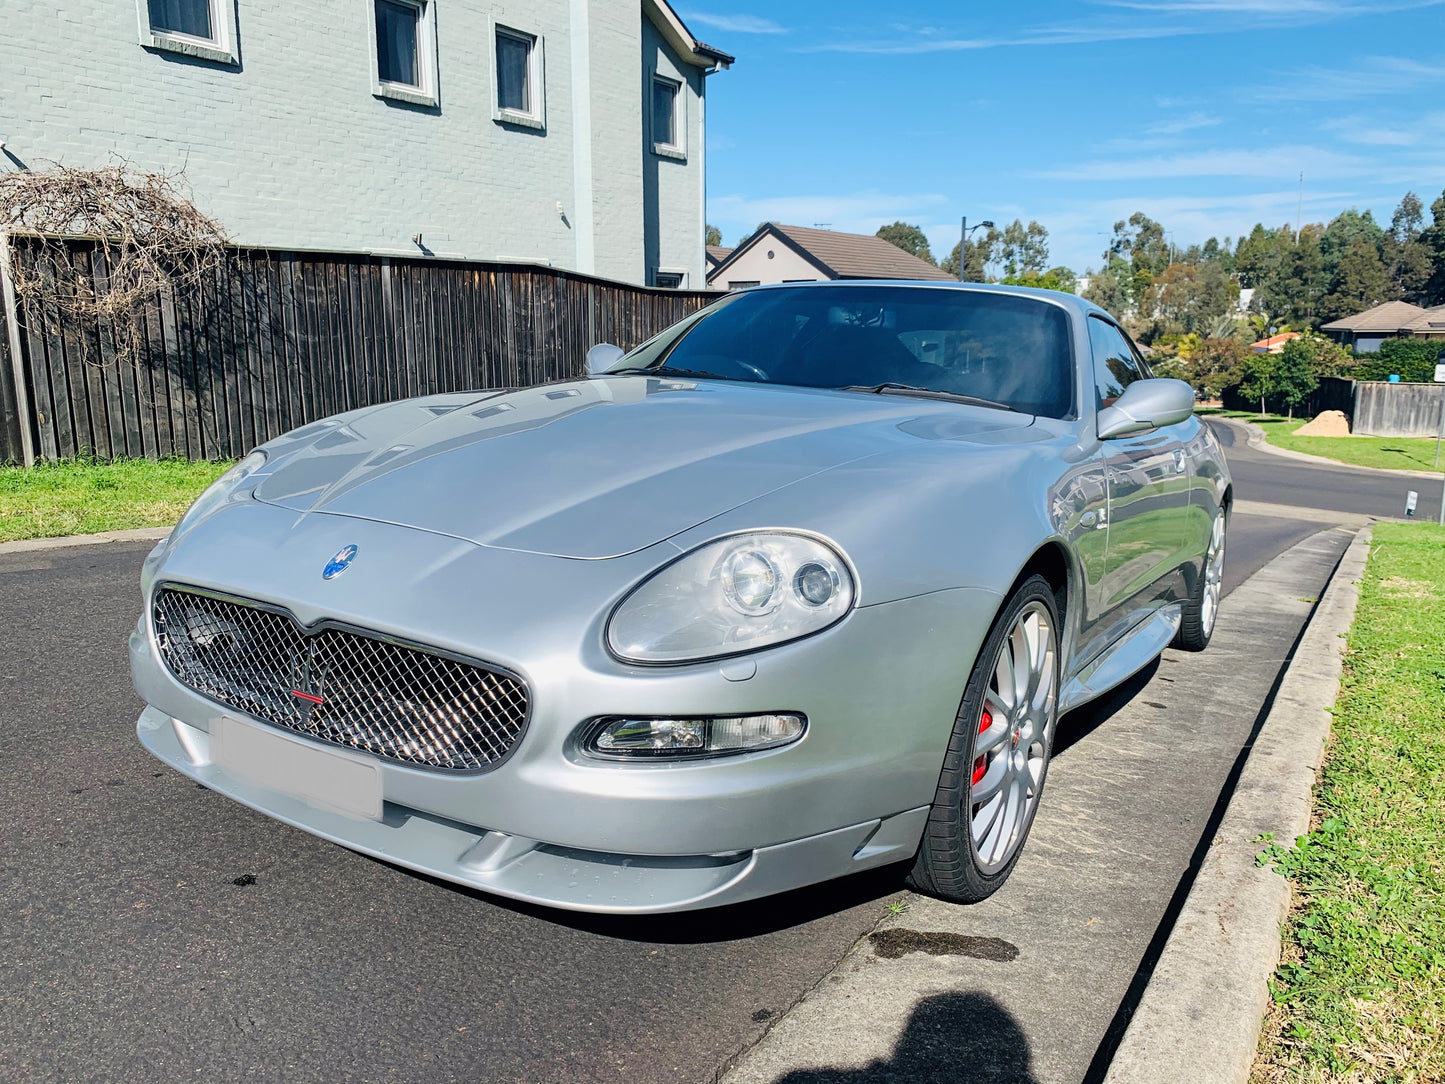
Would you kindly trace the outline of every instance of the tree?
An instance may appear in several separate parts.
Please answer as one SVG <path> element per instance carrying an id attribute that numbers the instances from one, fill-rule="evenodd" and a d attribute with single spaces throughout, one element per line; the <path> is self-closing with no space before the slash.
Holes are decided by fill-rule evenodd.
<path id="1" fill-rule="evenodd" d="M 722 246 L 722 238 L 721 231 L 714 225 L 708 224 L 705 228 L 705 246 Z"/>
<path id="2" fill-rule="evenodd" d="M 1352 375 L 1356 365 L 1356 360 L 1350 351 L 1329 339 L 1311 332 L 1307 332 L 1298 338 L 1291 340 L 1285 344 L 1282 355 L 1288 355 L 1292 363 L 1301 362 L 1317 377 L 1335 377 Z"/>
<path id="3" fill-rule="evenodd" d="M 999 234 L 991 228 L 989 240 L 997 245 L 996 259 L 1002 266 L 1003 277 L 1011 278 L 1023 275 L 1041 276 L 1047 267 L 1048 255 L 1048 231 L 1036 221 L 1032 221 L 1025 227 L 1018 218 Z"/>
<path id="4" fill-rule="evenodd" d="M 1318 378 L 1313 369 L 1314 351 L 1312 344 L 1313 336 L 1302 336 L 1287 343 L 1277 358 L 1273 374 L 1275 393 L 1288 409 L 1288 415 L 1292 420 L 1294 408 L 1303 406 L 1318 385 Z"/>
<path id="5" fill-rule="evenodd" d="M 1109 265 L 1097 272 L 1088 274 L 1089 283 L 1083 294 L 1085 299 L 1097 305 L 1116 317 L 1121 317 L 1129 310 L 1129 296 L 1128 283 L 1120 274 L 1121 269 L 1127 276 L 1129 267 L 1116 257 Z"/>
<path id="6" fill-rule="evenodd" d="M 1364 311 L 1388 299 L 1391 291 L 1389 277 L 1375 244 L 1365 235 L 1357 235 L 1340 261 L 1330 285 L 1330 291 L 1321 304 L 1321 314 L 1328 320 L 1338 319 Z"/>
<path id="7" fill-rule="evenodd" d="M 1354 246 L 1356 240 L 1363 238 L 1378 251 L 1385 233 L 1374 220 L 1371 212 L 1367 210 L 1362 214 L 1352 208 L 1340 214 L 1328 224 L 1321 238 L 1321 247 L 1327 273 L 1333 279 L 1339 264 Z"/>
<path id="8" fill-rule="evenodd" d="M 932 265 L 937 265 L 930 249 L 928 239 L 919 226 L 896 220 L 893 224 L 880 227 L 875 235 Z"/>
<path id="9" fill-rule="evenodd" d="M 1126 259 L 1135 272 L 1146 271 L 1152 276 L 1162 274 L 1172 261 L 1163 226 L 1141 212 L 1135 212 L 1127 220 L 1115 222 L 1109 247 L 1105 255 L 1106 261 L 1115 256 Z"/>
<path id="10" fill-rule="evenodd" d="M 1237 305 L 1240 291 L 1238 285 L 1216 260 L 1197 264 L 1177 263 L 1169 265 L 1151 289 L 1151 303 L 1158 334 L 1209 333 L 1221 319 L 1234 311 Z"/>
<path id="11" fill-rule="evenodd" d="M 1250 353 L 1244 361 L 1241 372 L 1240 394 L 1250 400 L 1258 400 L 1260 404 L 1260 414 L 1264 415 L 1266 411 L 1266 400 L 1279 390 L 1276 375 L 1277 362 L 1280 355 L 1264 353 Z"/>
<path id="12" fill-rule="evenodd" d="M 1428 286 L 1432 273 L 1432 253 L 1429 246 L 1422 240 L 1424 229 L 1423 205 L 1414 192 L 1408 192 L 1395 211 L 1390 229 L 1382 241 L 1382 249 L 1395 297 L 1418 305 L 1426 299 Z"/>
<path id="13" fill-rule="evenodd" d="M 1412 339 L 1385 339 L 1377 353 L 1365 355 L 1359 360 L 1351 375 L 1360 380 L 1387 380 L 1390 375 L 1398 375 L 1403 382 L 1432 382 L 1437 357 L 1442 345 L 1439 339 Z"/>
<path id="14" fill-rule="evenodd" d="M 1028 273 L 1005 277 L 999 281 L 1004 284 L 1054 290 L 1072 294 L 1077 292 L 1077 276 L 1069 267 L 1058 266 L 1038 274 Z"/>
<path id="15" fill-rule="evenodd" d="M 1225 388 L 1241 382 L 1245 361 L 1251 356 L 1248 347 L 1234 338 L 1209 337 L 1201 340 L 1186 353 L 1182 351 L 1177 366 L 1179 378 L 1187 380 L 1203 399 L 1218 399 Z"/>
<path id="16" fill-rule="evenodd" d="M 1423 303 L 1429 306 L 1445 304 L 1445 190 L 1440 197 L 1431 204 L 1433 224 L 1422 232 L 1420 240 L 1429 254 L 1431 262 L 1431 275 L 1425 287 Z"/>
<path id="17" fill-rule="evenodd" d="M 993 260 L 993 252 L 998 235 L 996 230 L 990 229 L 987 234 L 976 240 L 970 240 L 967 245 L 964 281 L 977 282 L 988 282 L 988 266 Z M 940 265 L 942 270 L 956 277 L 959 269 L 959 245 L 955 244 L 949 255 Z"/>

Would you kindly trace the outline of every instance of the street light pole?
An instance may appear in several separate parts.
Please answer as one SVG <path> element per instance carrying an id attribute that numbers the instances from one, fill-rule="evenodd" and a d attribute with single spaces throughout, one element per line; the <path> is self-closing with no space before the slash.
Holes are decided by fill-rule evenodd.
<path id="1" fill-rule="evenodd" d="M 987 220 L 979 223 L 972 227 L 968 227 L 966 215 L 961 219 L 961 239 L 959 249 L 958 278 L 960 282 L 966 281 L 966 252 L 969 234 L 981 228 L 993 229 L 994 223 Z"/>

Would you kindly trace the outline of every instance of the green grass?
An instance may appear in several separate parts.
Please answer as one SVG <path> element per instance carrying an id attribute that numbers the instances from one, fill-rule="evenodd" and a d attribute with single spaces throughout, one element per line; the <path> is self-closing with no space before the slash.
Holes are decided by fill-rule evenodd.
<path id="1" fill-rule="evenodd" d="M 1308 418 L 1297 418 L 1292 421 L 1282 416 L 1268 414 L 1262 418 L 1257 413 L 1225 410 L 1218 408 L 1203 408 L 1198 414 L 1233 418 L 1258 424 L 1264 432 L 1266 440 L 1274 446 L 1366 467 L 1430 471 L 1445 468 L 1445 450 L 1442 450 L 1441 468 L 1435 466 L 1435 438 L 1351 437 L 1312 437 L 1295 435 L 1295 431 L 1308 422 Z"/>
<path id="2" fill-rule="evenodd" d="M 108 464 L 83 458 L 38 464 L 32 468 L 0 467 L 0 542 L 173 524 L 205 487 L 231 465 L 227 462 L 194 462 L 178 459 L 154 460 L 123 460 Z"/>
<path id="3" fill-rule="evenodd" d="M 1314 829 L 1293 848 L 1269 847 L 1262 857 L 1291 879 L 1296 905 L 1284 930 L 1285 953 L 1271 987 L 1273 999 L 1252 1081 L 1369 1084 L 1439 1084 L 1445 1080 L 1445 529 L 1428 524 L 1379 524 L 1375 535 L 1334 714 L 1333 733 L 1314 799 Z"/>

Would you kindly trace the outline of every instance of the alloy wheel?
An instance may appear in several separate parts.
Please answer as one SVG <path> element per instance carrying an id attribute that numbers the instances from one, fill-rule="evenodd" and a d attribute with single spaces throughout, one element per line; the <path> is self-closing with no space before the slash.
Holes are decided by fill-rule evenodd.
<path id="1" fill-rule="evenodd" d="M 1041 602 L 1033 601 L 1019 611 L 1000 647 L 981 710 L 975 742 L 968 809 L 971 838 L 980 870 L 988 875 L 1006 867 L 1020 845 L 1037 805 L 1052 740 L 1057 704 L 1057 638 L 1050 612 Z"/>
<path id="2" fill-rule="evenodd" d="M 1204 568 L 1205 580 L 1200 613 L 1201 627 L 1206 638 L 1212 634 L 1222 591 L 1222 576 L 1225 552 L 1225 515 L 1220 511 L 1214 522 Z"/>

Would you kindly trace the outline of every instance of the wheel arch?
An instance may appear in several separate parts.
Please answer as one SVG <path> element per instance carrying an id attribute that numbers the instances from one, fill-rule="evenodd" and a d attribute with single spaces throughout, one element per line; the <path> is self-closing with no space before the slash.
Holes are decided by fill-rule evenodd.
<path id="1" fill-rule="evenodd" d="M 1057 538 L 1051 538 L 1039 545 L 1022 565 L 1005 595 L 1000 610 L 1023 582 L 1035 574 L 1043 576 L 1053 589 L 1062 630 L 1072 628 L 1071 621 L 1078 608 L 1075 593 L 1079 578 L 1073 556 L 1065 544 Z M 1061 647 L 1067 638 L 1060 636 Z"/>

